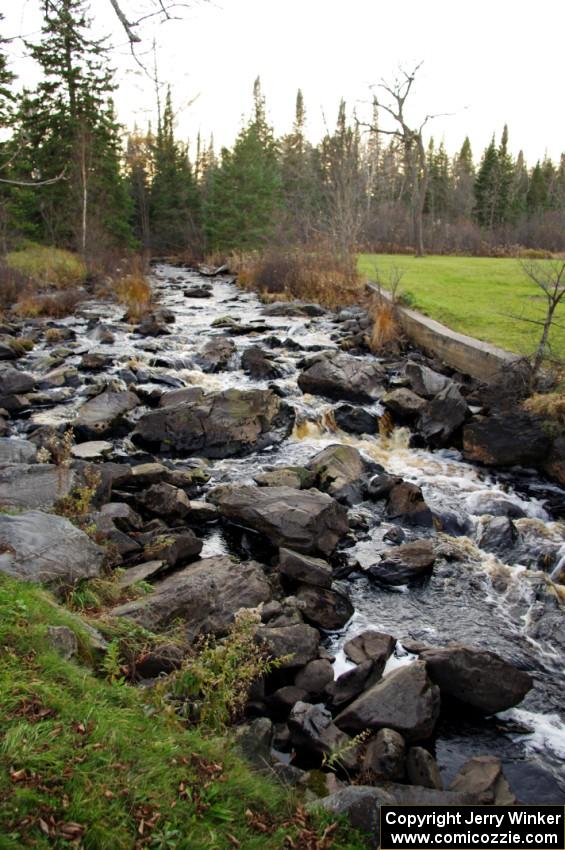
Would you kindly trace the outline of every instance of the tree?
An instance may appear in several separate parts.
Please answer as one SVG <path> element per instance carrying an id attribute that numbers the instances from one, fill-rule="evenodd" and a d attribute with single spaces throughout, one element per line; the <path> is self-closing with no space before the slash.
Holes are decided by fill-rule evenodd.
<path id="1" fill-rule="evenodd" d="M 494 135 L 483 155 L 474 186 L 475 200 L 475 206 L 474 211 L 478 224 L 484 227 L 492 228 L 496 221 L 497 197 L 497 187 L 498 155 Z"/>
<path id="2" fill-rule="evenodd" d="M 544 173 L 540 162 L 538 161 L 532 172 L 526 198 L 528 211 L 532 212 L 537 211 L 546 207 L 548 199 L 548 189 Z"/>
<path id="3" fill-rule="evenodd" d="M 311 240 L 319 221 L 321 199 L 319 174 L 317 169 L 315 152 L 305 135 L 306 115 L 302 93 L 299 89 L 296 97 L 295 118 L 292 131 L 281 139 L 280 150 L 280 158 L 282 214 L 279 226 L 285 242 L 294 242 L 305 243 Z"/>
<path id="4" fill-rule="evenodd" d="M 546 308 L 544 319 L 521 319 L 542 327 L 542 333 L 532 362 L 532 372 L 534 379 L 540 369 L 549 346 L 549 336 L 551 328 L 555 321 L 556 313 L 560 305 L 565 300 L 565 260 L 546 260 L 544 261 L 522 261 L 520 264 L 523 272 L 541 291 L 545 300 Z"/>
<path id="5" fill-rule="evenodd" d="M 453 183 L 450 206 L 456 218 L 470 218 L 473 210 L 474 200 L 474 193 L 473 189 L 475 178 L 475 171 L 470 140 L 466 137 L 459 152 L 453 161 L 452 166 Z"/>

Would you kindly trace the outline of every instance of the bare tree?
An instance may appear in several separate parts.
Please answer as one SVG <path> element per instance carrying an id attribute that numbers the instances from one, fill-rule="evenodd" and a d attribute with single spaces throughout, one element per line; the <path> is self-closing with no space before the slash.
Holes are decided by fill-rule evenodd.
<path id="1" fill-rule="evenodd" d="M 129 15 L 124 9 L 122 0 L 109 0 L 114 11 L 127 36 L 128 40 L 132 46 L 141 42 L 142 38 L 137 31 L 140 25 L 146 20 L 152 18 L 156 18 L 161 21 L 179 20 L 183 9 L 189 8 L 194 3 L 186 2 L 173 2 L 173 0 L 151 0 L 151 5 L 148 11 L 143 14 L 137 14 L 132 10 Z"/>
<path id="2" fill-rule="evenodd" d="M 546 306 L 545 317 L 541 319 L 534 319 L 523 317 L 518 317 L 522 320 L 540 326 L 543 330 L 532 362 L 532 375 L 534 379 L 540 369 L 547 352 L 550 350 L 549 335 L 552 326 L 563 327 L 556 322 L 556 312 L 561 302 L 565 303 L 565 260 L 543 260 L 541 261 L 521 261 L 520 266 L 525 275 L 540 289 L 545 299 Z"/>
<path id="3" fill-rule="evenodd" d="M 423 131 L 427 123 L 438 115 L 427 114 L 419 126 L 409 127 L 405 114 L 405 105 L 422 62 L 409 73 L 401 69 L 400 75 L 391 83 L 384 81 L 372 87 L 374 116 L 382 111 L 395 121 L 397 126 L 388 129 L 378 124 L 362 124 L 375 133 L 392 136 L 398 139 L 403 149 L 405 174 L 410 183 L 411 209 L 414 232 L 415 251 L 417 256 L 424 256 L 423 214 L 429 177 L 428 163 L 423 138 Z M 379 95 L 379 90 L 383 92 L 383 96 Z"/>

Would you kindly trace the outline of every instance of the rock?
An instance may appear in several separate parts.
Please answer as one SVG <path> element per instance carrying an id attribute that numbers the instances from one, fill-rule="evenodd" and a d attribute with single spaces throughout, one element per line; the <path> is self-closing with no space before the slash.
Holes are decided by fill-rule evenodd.
<path id="1" fill-rule="evenodd" d="M 388 498 L 393 488 L 403 483 L 403 479 L 397 476 L 393 476 L 383 472 L 373 476 L 368 483 L 367 490 L 367 494 L 370 499 L 377 501 Z"/>
<path id="2" fill-rule="evenodd" d="M 77 431 L 87 438 L 109 433 L 122 427 L 124 418 L 127 413 L 139 405 L 139 400 L 135 393 L 106 391 L 83 404 L 79 410 L 76 425 Z"/>
<path id="3" fill-rule="evenodd" d="M 22 395 L 32 390 L 35 385 L 36 381 L 34 376 L 26 372 L 17 369 L 9 363 L 5 362 L 0 362 L 0 396 L 15 396 Z"/>
<path id="4" fill-rule="evenodd" d="M 349 703 L 367 688 L 379 680 L 381 676 L 381 672 L 375 662 L 367 660 L 340 675 L 333 683 L 329 685 L 327 691 L 331 699 L 334 708 L 341 708 Z"/>
<path id="5" fill-rule="evenodd" d="M 281 665 L 282 669 L 303 667 L 317 657 L 320 636 L 317 630 L 305 624 L 297 624 L 275 628 L 261 626 L 256 633 L 256 638 L 258 642 L 266 644 L 269 655 L 275 659 L 285 659 Z"/>
<path id="6" fill-rule="evenodd" d="M 333 682 L 334 678 L 333 668 L 328 659 L 316 659 L 311 661 L 297 673 L 294 680 L 294 684 L 299 688 L 305 690 L 310 697 L 321 697 L 325 690 L 326 686 Z"/>
<path id="7" fill-rule="evenodd" d="M 320 587 L 329 588 L 332 582 L 332 570 L 329 564 L 323 560 L 292 551 L 285 548 L 279 548 L 279 563 L 278 567 L 281 574 L 296 581 Z"/>
<path id="8" fill-rule="evenodd" d="M 247 454 L 278 443 L 291 432 L 294 421 L 294 412 L 269 390 L 243 390 L 229 389 L 224 391 L 205 395 L 202 399 L 156 410 L 141 417 L 133 434 L 134 441 L 142 445 L 183 454 L 197 454 L 202 457 L 221 458 Z"/>
<path id="9" fill-rule="evenodd" d="M 411 747 L 408 751 L 406 759 L 406 774 L 409 784 L 439 790 L 443 790 L 443 783 L 437 762 L 429 752 L 429 751 L 421 747 Z"/>
<path id="10" fill-rule="evenodd" d="M 50 390 L 66 386 L 76 388 L 81 384 L 78 370 L 71 366 L 63 365 L 50 371 L 39 380 L 38 385 L 39 389 L 44 390 Z"/>
<path id="11" fill-rule="evenodd" d="M 24 581 L 52 583 L 71 585 L 82 579 L 97 577 L 100 573 L 104 557 L 104 550 L 92 542 L 88 536 L 65 518 L 35 510 L 13 516 L 0 513 L 0 571 Z"/>
<path id="12" fill-rule="evenodd" d="M 271 761 L 271 752 L 274 735 L 274 728 L 272 723 L 268 718 L 262 717 L 235 729 L 235 741 L 245 760 L 255 768 L 259 770 L 264 770 L 270 767 Z"/>
<path id="13" fill-rule="evenodd" d="M 457 431 L 463 424 L 469 413 L 467 404 L 456 385 L 451 383 L 441 390 L 435 397 L 423 410 L 418 421 L 418 430 L 425 440 L 433 446 L 439 447 L 447 445 Z"/>
<path id="14" fill-rule="evenodd" d="M 113 609 L 112 615 L 126 617 L 153 631 L 162 629 L 180 618 L 186 628 L 187 639 L 193 640 L 200 634 L 225 634 L 238 610 L 242 608 L 253 608 L 271 598 L 271 591 L 260 565 L 252 561 L 243 564 L 235 563 L 228 557 L 213 557 L 196 562 L 155 583 L 153 593 Z"/>
<path id="15" fill-rule="evenodd" d="M 338 427 L 344 431 L 355 434 L 373 434 L 378 432 L 378 417 L 368 412 L 361 407 L 344 404 L 337 407 L 334 411 L 334 418 Z"/>
<path id="16" fill-rule="evenodd" d="M 387 634 L 372 630 L 367 630 L 346 642 L 344 646 L 344 651 L 347 657 L 357 665 L 369 660 L 374 662 L 380 669 L 379 675 L 381 675 L 388 659 L 392 655 L 397 641 L 391 636 Z"/>
<path id="17" fill-rule="evenodd" d="M 140 581 L 150 582 L 168 570 L 169 566 L 166 561 L 160 560 L 155 560 L 139 564 L 125 570 L 119 577 L 118 582 L 121 587 L 127 587 Z"/>
<path id="18" fill-rule="evenodd" d="M 382 779 L 392 781 L 403 781 L 405 774 L 405 767 L 406 747 L 404 738 L 394 730 L 385 728 L 380 730 L 367 746 L 363 761 L 363 770 L 376 779 Z"/>
<path id="19" fill-rule="evenodd" d="M 277 715 L 286 717 L 296 703 L 307 699 L 308 695 L 306 690 L 295 685 L 286 685 L 276 690 L 269 698 L 269 703 L 272 709 Z"/>
<path id="20" fill-rule="evenodd" d="M 204 501 L 190 500 L 189 504 L 190 509 L 185 521 L 191 524 L 199 524 L 217 521 L 219 517 L 219 512 L 216 506 Z"/>
<path id="21" fill-rule="evenodd" d="M 111 502 L 101 506 L 100 514 L 111 517 L 117 528 L 127 533 L 140 530 L 143 524 L 141 517 L 126 503 L 122 502 Z"/>
<path id="22" fill-rule="evenodd" d="M 384 372 L 380 365 L 365 358 L 357 358 L 351 355 L 339 352 L 321 352 L 308 360 L 297 381 L 302 392 L 322 395 L 333 399 L 363 402 L 372 402 L 381 395 Z"/>
<path id="23" fill-rule="evenodd" d="M 340 760 L 345 767 L 354 767 L 357 759 L 356 746 L 347 752 L 346 748 L 352 739 L 334 725 L 331 713 L 321 704 L 314 705 L 298 701 L 291 711 L 288 720 L 288 725 L 291 735 L 291 739 L 295 747 L 306 749 L 317 754 L 330 756 L 338 750 L 343 752 L 343 756 Z"/>
<path id="24" fill-rule="evenodd" d="M 138 554 L 142 546 L 116 527 L 111 517 L 97 513 L 91 514 L 92 524 L 95 526 L 97 539 L 105 542 L 111 544 L 113 549 L 123 558 L 133 554 Z"/>
<path id="25" fill-rule="evenodd" d="M 399 545 L 404 542 L 406 538 L 406 534 L 401 528 L 397 526 L 392 526 L 383 536 L 383 541 L 394 544 L 395 545 Z"/>
<path id="26" fill-rule="evenodd" d="M 202 549 L 203 544 L 201 540 L 195 536 L 192 530 L 187 530 L 182 533 L 171 533 L 159 534 L 152 538 L 149 544 L 145 546 L 144 555 L 150 560 L 165 560 L 170 567 L 178 567 L 186 564 L 198 557 Z"/>
<path id="27" fill-rule="evenodd" d="M 250 486 L 226 485 L 214 489 L 208 494 L 209 499 L 216 504 L 224 517 L 263 534 L 276 545 L 304 553 L 319 553 L 329 555 L 334 549 L 339 539 L 349 530 L 346 509 L 330 497 L 315 490 L 297 490 L 286 487 L 259 488 Z"/>
<path id="28" fill-rule="evenodd" d="M 258 474 L 254 479 L 259 486 L 276 487 L 282 486 L 297 489 L 309 489 L 314 487 L 316 477 L 314 473 L 304 467 L 282 467 L 270 471 Z"/>
<path id="29" fill-rule="evenodd" d="M 19 463 L 11 465 L 0 466 L 0 507 L 25 508 L 51 507 L 62 498 L 66 497 L 77 483 L 75 473 L 71 468 L 49 464 L 30 464 Z"/>
<path id="30" fill-rule="evenodd" d="M 48 640 L 51 647 L 63 657 L 67 660 L 77 655 L 78 650 L 78 641 L 74 632 L 68 626 L 48 626 L 47 629 Z"/>
<path id="31" fill-rule="evenodd" d="M 114 334 L 112 332 L 109 328 L 102 324 L 97 324 L 95 328 L 88 333 L 87 337 L 92 340 L 104 344 L 113 344 L 115 340 Z"/>
<path id="32" fill-rule="evenodd" d="M 551 450 L 544 466 L 546 473 L 558 482 L 561 486 L 565 486 L 565 436 L 560 436 L 553 443 Z"/>
<path id="33" fill-rule="evenodd" d="M 526 513 L 521 506 L 512 501 L 503 494 L 498 491 L 477 491 L 473 493 L 465 499 L 464 508 L 471 514 L 480 516 L 483 515 L 489 515 L 495 517 L 509 517 L 513 519 L 517 519 L 526 516 Z"/>
<path id="34" fill-rule="evenodd" d="M 420 655 L 420 659 L 425 661 L 430 678 L 440 689 L 442 694 L 456 699 L 483 714 L 490 715 L 510 708 L 518 704 L 533 686 L 533 681 L 530 675 L 518 669 L 494 653 L 465 646 L 454 646 L 444 649 L 427 649 Z"/>
<path id="35" fill-rule="evenodd" d="M 426 401 L 406 387 L 402 387 L 387 392 L 381 399 L 382 404 L 396 416 L 402 420 L 411 420 L 416 418 L 426 407 Z"/>
<path id="36" fill-rule="evenodd" d="M 361 499 L 366 483 L 365 477 L 371 468 L 371 464 L 364 460 L 358 450 L 351 446 L 338 444 L 328 446 L 312 458 L 307 468 L 316 474 L 316 487 L 337 499 L 351 505 Z"/>
<path id="37" fill-rule="evenodd" d="M 450 786 L 451 791 L 468 794 L 479 804 L 484 805 L 506 806 L 515 805 L 517 801 L 502 771 L 502 764 L 498 758 L 489 755 L 472 758 L 466 762 L 455 777 Z"/>
<path id="38" fill-rule="evenodd" d="M 158 407 L 170 407 L 189 402 L 198 401 L 204 396 L 204 390 L 200 387 L 191 386 L 169 391 L 160 396 Z"/>
<path id="39" fill-rule="evenodd" d="M 222 371 L 226 369 L 231 358 L 235 353 L 236 349 L 235 345 L 231 339 L 219 336 L 216 336 L 209 339 L 195 357 L 195 361 L 205 373 L 214 373 Z"/>
<path id="40" fill-rule="evenodd" d="M 292 302 L 276 302 L 263 306 L 262 311 L 263 315 L 275 317 L 285 316 L 294 317 L 316 317 L 326 315 L 326 310 L 316 304 L 309 304 L 299 301 Z"/>
<path id="41" fill-rule="evenodd" d="M 7 464 L 17 464 L 22 463 L 27 464 L 31 464 L 36 461 L 37 447 L 34 443 L 23 439 L 15 438 L 0 438 L 0 465 Z"/>
<path id="42" fill-rule="evenodd" d="M 433 527 L 433 516 L 424 499 L 420 487 L 412 483 L 404 481 L 393 486 L 388 496 L 386 507 L 386 514 L 389 518 L 397 520 L 407 525 L 429 527 Z"/>
<path id="43" fill-rule="evenodd" d="M 305 784 L 307 780 L 308 776 L 307 772 L 284 762 L 276 762 L 271 768 L 272 775 L 276 781 L 280 783 L 283 787 L 287 788 Z"/>
<path id="44" fill-rule="evenodd" d="M 108 369 L 111 365 L 113 361 L 112 356 L 97 352 L 89 352 L 84 354 L 80 363 L 80 369 L 84 371 L 100 371 Z"/>
<path id="45" fill-rule="evenodd" d="M 193 286 L 186 290 L 185 289 L 184 296 L 190 298 L 207 299 L 212 297 L 213 293 L 211 285 L 205 284 L 197 286 Z"/>
<path id="46" fill-rule="evenodd" d="M 510 518 L 502 516 L 495 516 L 484 522 L 480 528 L 477 544 L 483 550 L 502 556 L 507 555 L 513 548 L 519 540 L 520 536 L 516 527 Z"/>
<path id="47" fill-rule="evenodd" d="M 304 618 L 316 626 L 327 631 L 333 631 L 341 629 L 353 615 L 354 609 L 348 598 L 342 594 L 325 588 L 304 584 L 299 589 L 296 594 L 299 609 L 302 613 Z"/>
<path id="48" fill-rule="evenodd" d="M 432 542 L 428 540 L 419 540 L 389 549 L 382 553 L 380 562 L 371 566 L 368 570 L 370 577 L 384 584 L 393 585 L 402 585 L 430 573 L 435 561 L 435 555 Z"/>
<path id="49" fill-rule="evenodd" d="M 163 320 L 157 315 L 152 313 L 142 318 L 136 328 L 136 332 L 140 335 L 145 337 L 149 336 L 154 337 L 168 335 L 170 332 Z"/>
<path id="50" fill-rule="evenodd" d="M 152 486 L 165 480 L 171 472 L 165 465 L 158 463 L 150 462 L 136 465 L 128 469 L 128 472 L 121 478 L 120 485 L 123 486 L 136 488 Z"/>
<path id="51" fill-rule="evenodd" d="M 183 648 L 177 644 L 168 644 L 159 642 L 155 647 L 151 648 L 142 654 L 131 666 L 131 672 L 136 680 L 143 679 L 154 679 L 164 674 L 168 674 L 181 667 L 185 654 Z"/>
<path id="52" fill-rule="evenodd" d="M 440 705 L 439 689 L 429 679 L 424 662 L 419 661 L 396 669 L 379 682 L 371 687 L 336 717 L 336 725 L 349 732 L 357 733 L 366 729 L 392 728 L 399 732 L 409 741 L 428 739 L 432 734 L 439 715 Z"/>
<path id="53" fill-rule="evenodd" d="M 83 460 L 92 460 L 99 459 L 110 453 L 113 449 L 113 444 L 106 441 L 90 441 L 76 445 L 71 448 L 71 453 L 73 457 Z"/>
<path id="54" fill-rule="evenodd" d="M 186 518 L 190 511 L 190 503 L 186 493 L 182 490 L 169 484 L 162 482 L 151 486 L 137 497 L 138 502 L 147 510 L 151 513 L 157 516 L 162 517 L 169 521 L 174 522 Z"/>
<path id="55" fill-rule="evenodd" d="M 405 373 L 410 383 L 413 392 L 426 399 L 431 399 L 441 392 L 449 387 L 454 385 L 450 379 L 442 375 L 423 365 L 412 362 L 407 362 L 405 369 Z"/>
<path id="56" fill-rule="evenodd" d="M 485 418 L 476 418 L 465 426 L 463 432 L 463 452 L 466 459 L 494 466 L 534 465 L 543 462 L 550 450 L 550 440 L 540 424 L 524 413 L 516 412 L 508 415 Z"/>
<path id="57" fill-rule="evenodd" d="M 9 342 L 5 342 L 4 340 L 0 340 L 0 361 L 9 361 L 17 359 L 18 355 L 16 352 L 15 348 L 10 345 Z"/>
<path id="58" fill-rule="evenodd" d="M 260 347 L 256 346 L 251 346 L 243 352 L 241 359 L 241 366 L 244 372 L 256 380 L 267 380 L 280 378 L 283 373 L 280 367 L 276 365 Z"/>

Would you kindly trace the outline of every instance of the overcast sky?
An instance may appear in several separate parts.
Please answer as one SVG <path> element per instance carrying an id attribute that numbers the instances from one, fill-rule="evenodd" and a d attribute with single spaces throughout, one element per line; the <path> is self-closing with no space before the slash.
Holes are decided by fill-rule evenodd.
<path id="1" fill-rule="evenodd" d="M 310 137 L 315 141 L 324 133 L 325 122 L 333 128 L 340 97 L 363 116 L 372 83 L 393 79 L 399 67 L 410 69 L 423 60 L 410 100 L 409 117 L 419 122 L 426 113 L 450 113 L 428 125 L 438 143 L 443 137 L 450 154 L 459 148 L 468 133 L 477 160 L 495 131 L 498 139 L 505 122 L 509 125 L 511 151 L 523 149 L 530 165 L 547 153 L 556 160 L 565 148 L 565 134 L 563 37 L 565 30 L 565 2 L 558 0 L 474 0 L 468 4 L 458 0 L 346 0 L 219 0 L 209 3 L 199 0 L 179 21 L 144 24 L 142 53 L 157 38 L 159 76 L 172 84 L 179 136 L 195 139 L 199 129 L 206 138 L 213 132 L 217 146 L 231 144 L 251 108 L 253 80 L 260 74 L 269 116 L 277 133 L 286 132 L 292 124 L 296 89 L 303 89 Z M 115 96 L 121 122 L 144 126 L 155 117 L 153 85 L 132 60 L 108 0 L 90 0 L 97 31 L 111 34 L 119 88 Z M 37 30 L 39 0 L 0 0 L 7 35 Z M 31 81 L 31 69 L 20 59 L 24 49 L 15 43 L 12 66 L 22 80 Z M 121 0 L 129 13 L 143 9 L 150 0 Z M 150 55 L 143 58 L 151 66 Z"/>

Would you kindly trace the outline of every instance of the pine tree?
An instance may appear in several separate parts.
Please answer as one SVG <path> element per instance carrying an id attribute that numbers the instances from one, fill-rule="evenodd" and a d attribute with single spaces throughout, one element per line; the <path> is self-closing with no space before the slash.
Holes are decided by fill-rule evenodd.
<path id="1" fill-rule="evenodd" d="M 281 189 L 283 211 L 279 225 L 284 241 L 304 243 L 310 241 L 318 223 L 321 200 L 319 176 L 312 147 L 305 137 L 306 114 L 301 90 L 297 91 L 295 117 L 292 132 L 283 137 L 280 147 Z"/>
<path id="2" fill-rule="evenodd" d="M 492 228 L 496 222 L 498 182 L 498 155 L 494 135 L 483 155 L 474 186 L 475 200 L 474 213 L 479 224 L 484 227 Z"/>
<path id="3" fill-rule="evenodd" d="M 475 171 L 470 140 L 466 137 L 459 152 L 453 161 L 452 167 L 453 181 L 450 208 L 455 218 L 471 218 L 474 202 L 474 193 Z"/>
<path id="4" fill-rule="evenodd" d="M 511 155 L 508 151 L 508 128 L 505 124 L 503 131 L 500 144 L 497 153 L 497 160 L 498 160 L 496 173 L 497 177 L 496 201 L 494 213 L 495 223 L 500 224 L 507 223 L 511 217 L 511 190 L 513 179 L 514 166 Z"/>
<path id="5" fill-rule="evenodd" d="M 545 208 L 548 200 L 548 189 L 544 172 L 539 161 L 538 161 L 531 174 L 529 186 L 527 194 L 527 209 L 531 214 Z"/>

